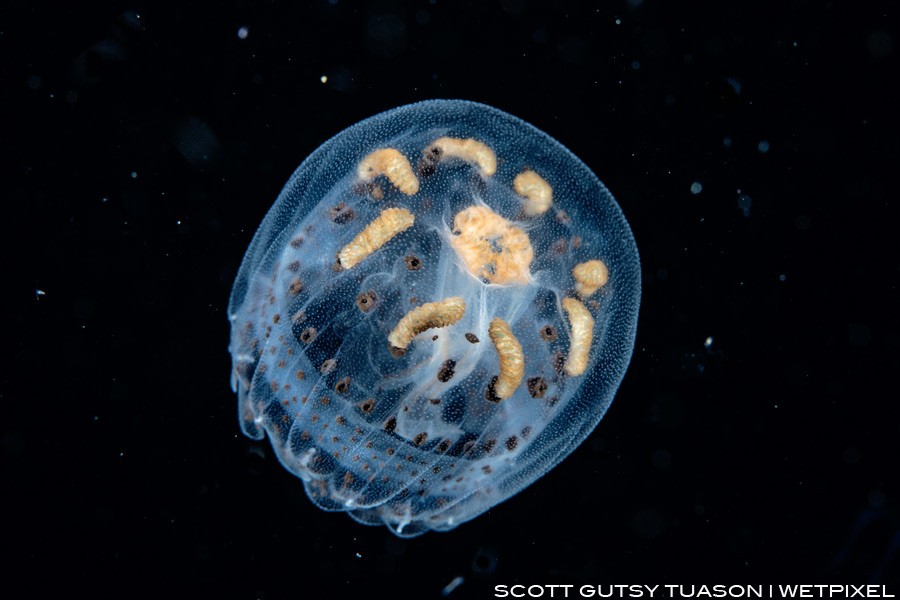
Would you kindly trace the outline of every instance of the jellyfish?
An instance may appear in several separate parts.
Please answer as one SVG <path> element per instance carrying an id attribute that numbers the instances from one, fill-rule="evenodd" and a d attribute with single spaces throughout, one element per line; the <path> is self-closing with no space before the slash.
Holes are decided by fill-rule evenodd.
<path id="1" fill-rule="evenodd" d="M 362 524 L 384 525 L 401 538 L 452 529 L 521 491 L 570 454 L 593 430 L 608 409 L 627 368 L 633 348 L 640 294 L 639 256 L 630 228 L 613 196 L 584 163 L 556 141 L 524 121 L 486 105 L 456 100 L 431 100 L 397 108 L 355 124 L 323 144 L 297 168 L 253 238 L 234 283 L 228 312 L 231 325 L 232 387 L 237 394 L 240 426 L 250 439 L 268 438 L 282 466 L 302 480 L 309 499 L 325 511 L 343 511 Z"/>

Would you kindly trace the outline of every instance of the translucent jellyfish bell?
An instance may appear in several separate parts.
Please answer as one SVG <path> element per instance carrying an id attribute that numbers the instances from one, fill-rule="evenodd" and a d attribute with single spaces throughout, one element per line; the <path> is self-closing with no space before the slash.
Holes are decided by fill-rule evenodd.
<path id="1" fill-rule="evenodd" d="M 267 434 L 283 466 L 302 479 L 310 499 L 324 510 L 345 511 L 364 524 L 385 524 L 400 537 L 451 529 L 517 493 L 556 465 L 586 438 L 608 409 L 632 355 L 640 293 L 639 255 L 628 224 L 611 194 L 586 166 L 559 143 L 527 123 L 491 107 L 466 101 L 433 100 L 401 107 L 360 122 L 323 144 L 296 170 L 258 230 L 239 270 L 230 301 L 232 376 L 243 432 L 256 440 Z"/>

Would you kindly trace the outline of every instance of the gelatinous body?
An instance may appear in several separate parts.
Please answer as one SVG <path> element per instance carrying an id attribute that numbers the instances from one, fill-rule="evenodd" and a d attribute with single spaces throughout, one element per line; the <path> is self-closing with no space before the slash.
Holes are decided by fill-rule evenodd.
<path id="1" fill-rule="evenodd" d="M 296 170 L 254 237 L 235 282 L 230 307 L 233 378 L 243 432 L 256 440 L 268 436 L 283 466 L 302 479 L 309 497 L 324 510 L 345 511 L 361 523 L 386 525 L 399 536 L 413 536 L 431 530 L 448 530 L 478 515 L 529 485 L 575 449 L 605 415 L 632 354 L 640 292 L 639 260 L 630 229 L 613 197 L 582 162 L 544 133 L 501 111 L 471 102 L 435 100 L 398 108 L 354 125 L 321 146 Z"/>

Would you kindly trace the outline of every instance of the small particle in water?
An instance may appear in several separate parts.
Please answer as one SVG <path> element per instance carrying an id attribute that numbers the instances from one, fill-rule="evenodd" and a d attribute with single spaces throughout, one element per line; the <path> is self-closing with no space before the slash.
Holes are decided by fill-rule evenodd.
<path id="1" fill-rule="evenodd" d="M 713 343 L 714 339 L 712 336 L 708 336 L 704 341 L 704 345 L 706 348 L 710 348 Z"/>
<path id="2" fill-rule="evenodd" d="M 130 175 L 132 179 L 136 179 L 137 178 L 137 174 L 136 171 L 132 171 Z"/>
<path id="3" fill-rule="evenodd" d="M 328 79 L 327 75 L 323 75 L 320 77 L 320 81 L 322 84 L 326 84 L 328 80 Z"/>
<path id="4" fill-rule="evenodd" d="M 767 153 L 770 147 L 769 142 L 766 140 L 761 140 L 758 144 L 758 148 L 759 152 L 764 154 Z"/>
<path id="5" fill-rule="evenodd" d="M 640 68 L 640 62 L 636 60 L 631 63 L 632 70 L 639 70 Z"/>
<path id="6" fill-rule="evenodd" d="M 238 29 L 237 34 L 240 40 L 241 39 L 245 39 L 248 37 L 249 31 L 248 27 L 244 26 L 243 26 Z"/>
<path id="7" fill-rule="evenodd" d="M 786 281 L 786 275 L 784 274 L 780 274 L 779 277 L 779 281 L 783 281 L 782 282 Z"/>
<path id="8" fill-rule="evenodd" d="M 727 148 L 731 147 L 732 141 L 732 140 L 730 136 L 725 136 L 723 140 L 723 146 Z"/>
<path id="9" fill-rule="evenodd" d="M 36 299 L 41 299 L 39 298 L 46 295 L 46 294 L 45 290 L 37 289 L 35 291 Z"/>
<path id="10" fill-rule="evenodd" d="M 472 564 L 472 569 L 476 574 L 484 576 L 493 574 L 496 570 L 499 560 L 497 553 L 491 548 L 479 548 L 474 556 Z"/>
<path id="11" fill-rule="evenodd" d="M 356 554 L 355 552 L 355 556 L 358 558 L 362 558 L 362 555 L 361 554 L 357 552 Z"/>
<path id="12" fill-rule="evenodd" d="M 691 184 L 690 190 L 693 195 L 697 195 L 701 193 L 703 187 L 702 183 L 696 181 Z"/>
<path id="13" fill-rule="evenodd" d="M 442 596 L 447 596 L 451 593 L 464 582 L 464 578 L 461 576 L 457 576 L 443 588 L 442 592 Z"/>
<path id="14" fill-rule="evenodd" d="M 751 197 L 746 194 L 740 194 L 738 198 L 738 205 L 744 217 L 749 217 L 750 211 L 751 206 L 752 208 L 752 201 Z"/>

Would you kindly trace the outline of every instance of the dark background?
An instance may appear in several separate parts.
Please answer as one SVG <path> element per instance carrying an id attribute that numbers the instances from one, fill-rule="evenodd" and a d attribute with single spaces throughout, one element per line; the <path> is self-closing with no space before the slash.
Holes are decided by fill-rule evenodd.
<path id="1" fill-rule="evenodd" d="M 597 7 L 556 2 L 338 2 L 107 3 L 91 7 L 13 2 L 0 9 L 3 235 L 7 276 L 2 389 L 3 588 L 41 597 L 56 589 L 103 596 L 298 598 L 317 590 L 341 595 L 434 598 L 457 575 L 466 580 L 450 597 L 489 598 L 494 584 L 763 583 L 884 583 L 900 594 L 900 486 L 898 482 L 898 255 L 894 176 L 900 160 L 897 126 L 898 2 L 718 2 L 612 1 Z M 590 166 L 615 194 L 631 224 L 642 256 L 643 296 L 634 358 L 611 409 L 590 438 L 560 465 L 525 491 L 458 529 L 407 540 L 315 508 L 267 447 L 241 436 L 229 376 L 227 300 L 237 268 L 255 229 L 294 169 L 316 146 L 353 123 L 389 108 L 430 97 L 481 101 L 521 117 L 561 141 Z"/>

